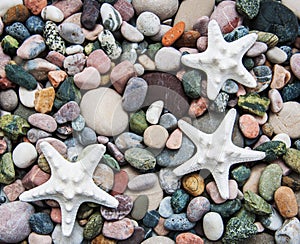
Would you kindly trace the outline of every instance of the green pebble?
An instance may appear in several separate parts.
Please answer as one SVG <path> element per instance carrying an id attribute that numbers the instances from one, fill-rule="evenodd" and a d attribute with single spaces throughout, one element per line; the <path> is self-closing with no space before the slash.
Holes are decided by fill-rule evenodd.
<path id="1" fill-rule="evenodd" d="M 238 211 L 242 206 L 241 202 L 239 199 L 235 199 L 233 200 L 229 200 L 221 204 L 211 204 L 211 209 L 209 209 L 213 212 L 216 212 L 220 214 L 223 218 L 229 217 Z"/>
<path id="2" fill-rule="evenodd" d="M 267 202 L 273 200 L 273 196 L 275 192 L 281 185 L 282 174 L 283 172 L 281 168 L 278 164 L 270 164 L 263 171 L 259 181 L 259 192 L 260 196 L 264 198 Z"/>
<path id="3" fill-rule="evenodd" d="M 37 112 L 33 109 L 26 107 L 20 103 L 19 102 L 18 106 L 14 112 L 14 116 L 15 115 L 19 116 L 26 120 L 28 120 L 28 117 L 31 115 L 36 113 Z"/>
<path id="4" fill-rule="evenodd" d="M 253 114 L 260 116 L 264 116 L 264 115 L 268 108 L 270 103 L 270 101 L 268 98 L 264 97 L 259 97 L 261 96 L 255 93 L 250 93 L 245 95 L 239 96 L 238 102 L 238 106 L 244 110 L 245 110 Z"/>
<path id="5" fill-rule="evenodd" d="M 132 131 L 133 132 L 137 134 L 142 135 L 148 126 L 146 119 L 146 115 L 144 111 L 143 110 L 139 110 L 130 116 L 130 118 L 129 125 L 130 123 L 130 128 Z"/>
<path id="6" fill-rule="evenodd" d="M 83 233 L 83 237 L 88 240 L 90 240 L 94 238 L 98 235 L 99 235 L 102 229 L 103 225 L 103 220 L 101 215 L 100 212 L 96 212 L 89 217 L 88 221 L 84 227 Z"/>
<path id="7" fill-rule="evenodd" d="M 158 50 L 162 48 L 162 44 L 160 43 L 153 43 L 155 44 L 150 44 L 148 47 L 147 53 L 149 57 L 150 57 L 153 61 Z"/>
<path id="8" fill-rule="evenodd" d="M 101 160 L 101 163 L 103 163 L 107 165 L 115 171 L 119 172 L 120 171 L 120 167 L 118 163 L 113 157 L 108 154 L 104 154 Z"/>
<path id="9" fill-rule="evenodd" d="M 293 170 L 299 174 L 300 174 L 300 150 L 295 149 L 293 148 L 289 148 L 286 153 L 283 157 L 284 160 L 287 165 L 293 169 L 291 170 Z"/>
<path id="10" fill-rule="evenodd" d="M 279 41 L 278 37 L 274 34 L 269 32 L 257 31 L 258 30 L 253 30 L 248 33 L 256 33 L 257 35 L 258 36 L 256 41 L 259 42 L 263 42 L 267 44 L 269 48 L 271 48 L 277 45 L 278 41 Z"/>
<path id="11" fill-rule="evenodd" d="M 243 64 L 248 71 L 249 69 L 249 71 L 254 68 L 255 64 L 253 59 L 248 57 L 244 57 L 242 60 Z"/>
<path id="12" fill-rule="evenodd" d="M 252 223 L 247 221 L 243 221 L 236 217 L 232 217 L 228 222 L 226 228 L 224 237 L 222 239 L 223 243 L 228 244 L 236 244 L 240 243 L 244 240 L 256 234 L 257 234 L 258 230 L 256 226 Z"/>
<path id="13" fill-rule="evenodd" d="M 80 91 L 76 86 L 74 83 L 73 77 L 69 77 L 65 79 L 65 80 L 59 87 L 56 93 L 56 95 L 54 103 L 55 108 L 59 109 L 60 107 L 70 101 L 74 101 L 79 104 L 81 99 L 81 95 Z"/>
<path id="14" fill-rule="evenodd" d="M 128 163 L 135 168 L 143 172 L 151 170 L 155 168 L 156 162 L 155 156 L 150 152 L 145 149 L 137 148 L 131 148 L 125 151 L 125 158 Z"/>
<path id="15" fill-rule="evenodd" d="M 275 160 L 286 153 L 287 149 L 286 150 L 286 145 L 284 142 L 278 141 L 269 141 L 262 144 L 255 148 L 255 150 L 260 151 L 262 151 L 266 153 L 266 157 L 263 160 L 267 162 L 271 162 Z"/>
<path id="16" fill-rule="evenodd" d="M 270 204 L 266 202 L 263 198 L 249 190 L 244 193 L 245 205 L 246 210 L 247 210 L 254 213 L 258 215 L 265 215 L 270 214 L 272 213 L 272 209 Z"/>
<path id="17" fill-rule="evenodd" d="M 242 207 L 235 215 L 235 217 L 239 218 L 242 221 L 247 221 L 253 223 L 255 222 L 256 216 L 255 214 L 247 210 L 246 210 L 244 206 L 242 206 Z"/>
<path id="18" fill-rule="evenodd" d="M 16 54 L 16 52 L 19 46 L 19 42 L 16 39 L 9 35 L 7 35 L 2 39 L 1 43 L 2 49 L 3 47 L 3 52 L 11 56 L 15 56 Z"/>
<path id="19" fill-rule="evenodd" d="M 5 66 L 5 70 L 7 78 L 12 82 L 18 85 L 27 89 L 28 90 L 34 90 L 37 86 L 37 82 L 35 78 L 33 76 L 20 66 L 15 64 L 8 64 Z"/>
<path id="20" fill-rule="evenodd" d="M 257 15 L 259 11 L 260 4 L 260 0 L 237 0 L 236 3 L 236 10 L 241 14 L 246 16 L 247 18 L 252 19 L 257 16 Z"/>
<path id="21" fill-rule="evenodd" d="M 8 184 L 12 183 L 15 179 L 15 173 L 14 166 L 12 158 L 12 154 L 9 152 L 1 156 L 0 161 L 0 183 L 4 184 Z"/>
<path id="22" fill-rule="evenodd" d="M 187 205 L 189 201 L 189 194 L 187 194 L 184 190 L 180 189 L 177 189 L 173 194 L 170 201 L 171 201 L 171 205 L 173 210 L 175 214 L 179 214 L 180 213 L 184 210 Z"/>
<path id="23" fill-rule="evenodd" d="M 81 204 L 77 213 L 77 218 L 80 219 L 80 220 L 89 218 L 92 214 L 94 210 L 93 207 L 89 206 L 89 204 L 88 203 L 84 203 L 82 204 Z"/>
<path id="24" fill-rule="evenodd" d="M 189 71 L 184 74 L 182 78 L 182 82 L 184 90 L 187 96 L 191 97 L 192 99 L 196 99 L 200 97 L 201 93 L 201 75 L 199 71 L 195 70 L 191 71 Z"/>
<path id="25" fill-rule="evenodd" d="M 250 176 L 251 171 L 250 169 L 243 165 L 240 166 L 231 171 L 231 174 L 234 180 L 235 179 L 241 186 Z"/>
<path id="26" fill-rule="evenodd" d="M 8 115 L 1 116 L 0 119 L 0 128 L 8 138 L 14 141 L 18 139 L 19 136 L 23 136 L 26 135 L 28 130 L 29 130 L 30 126 L 27 121 L 23 118 L 17 115 L 6 114 Z"/>

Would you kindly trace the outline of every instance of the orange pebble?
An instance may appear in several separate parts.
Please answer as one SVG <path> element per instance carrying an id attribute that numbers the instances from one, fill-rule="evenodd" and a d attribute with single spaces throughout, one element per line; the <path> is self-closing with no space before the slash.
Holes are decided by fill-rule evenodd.
<path id="1" fill-rule="evenodd" d="M 173 26 L 170 30 L 166 32 L 162 39 L 162 42 L 163 46 L 171 46 L 176 40 L 180 38 L 180 37 L 183 33 L 185 28 L 185 23 L 182 21 L 179 22 Z"/>

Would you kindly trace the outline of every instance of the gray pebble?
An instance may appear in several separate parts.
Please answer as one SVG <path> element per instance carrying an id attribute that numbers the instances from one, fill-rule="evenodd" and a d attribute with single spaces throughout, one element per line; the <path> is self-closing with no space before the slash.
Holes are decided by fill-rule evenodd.
<path id="1" fill-rule="evenodd" d="M 139 148 L 143 148 L 146 147 L 142 144 L 143 140 L 143 137 L 131 132 L 124 132 L 116 138 L 115 143 L 119 150 L 123 152 L 125 152 L 127 149 L 135 147 Z"/>
<path id="2" fill-rule="evenodd" d="M 222 87 L 222 91 L 223 91 L 229 94 L 233 94 L 237 93 L 239 88 L 237 84 L 234 80 L 229 79 L 227 80 L 226 81 Z"/>
<path id="3" fill-rule="evenodd" d="M 159 211 L 160 216 L 164 218 L 168 218 L 173 214 L 174 214 L 171 204 L 171 196 L 166 196 L 168 197 L 163 198 L 161 202 L 160 203 L 158 213 Z"/>
<path id="4" fill-rule="evenodd" d="M 5 29 L 7 33 L 8 34 L 15 38 L 19 41 L 22 42 L 27 38 L 31 35 L 30 34 L 26 27 L 21 23 L 20 22 L 16 22 L 11 25 L 6 27 Z"/>
<path id="5" fill-rule="evenodd" d="M 16 93 L 13 89 L 7 89 L 9 90 L 1 91 L 0 94 L 0 105 L 1 109 L 5 110 L 6 111 L 12 111 L 17 107 L 18 103 L 18 97 Z"/>
<path id="6" fill-rule="evenodd" d="M 33 128 L 31 129 L 27 132 L 27 137 L 30 142 L 33 143 L 37 142 L 39 139 L 49 137 L 51 136 L 51 134 L 46 132 L 45 131 L 40 129 Z"/>
<path id="7" fill-rule="evenodd" d="M 86 127 L 81 131 L 79 132 L 78 137 L 79 142 L 84 146 L 85 146 L 96 143 L 97 141 L 97 136 L 95 132 L 95 131 L 88 127 Z"/>
<path id="8" fill-rule="evenodd" d="M 154 173 L 147 173 L 135 177 L 128 182 L 128 189 L 135 191 L 141 191 L 145 190 L 150 189 L 154 186 L 157 181 L 157 175 Z"/>
<path id="9" fill-rule="evenodd" d="M 176 190 L 180 188 L 181 182 L 180 177 L 176 176 L 173 171 L 173 168 L 162 168 L 159 173 L 159 178 L 160 184 L 162 188 L 167 194 L 171 194 L 175 192 Z"/>
<path id="10" fill-rule="evenodd" d="M 283 223 L 283 224 L 275 233 L 275 239 L 276 243 L 283 243 L 296 244 L 300 243 L 300 224 L 299 220 L 295 217 L 288 219 Z"/>
<path id="11" fill-rule="evenodd" d="M 196 222 L 190 222 L 187 217 L 185 212 L 180 214 L 174 214 L 167 218 L 164 224 L 165 228 L 169 229 L 167 230 L 180 231 L 184 231 L 192 229 L 196 224 Z"/>
<path id="12" fill-rule="evenodd" d="M 177 118 L 171 113 L 166 113 L 164 114 L 160 117 L 159 124 L 160 125 L 162 126 L 170 132 L 171 131 L 175 130 L 177 127 Z"/>
<path id="13" fill-rule="evenodd" d="M 221 113 L 225 112 L 229 99 L 229 95 L 228 94 L 224 92 L 220 92 L 214 101 L 210 103 L 209 108 L 211 110 L 215 112 Z"/>
<path id="14" fill-rule="evenodd" d="M 76 119 L 72 121 L 71 126 L 72 124 L 72 129 L 75 131 L 80 131 L 84 129 L 85 125 L 85 121 L 83 116 L 81 115 L 79 115 Z"/>
<path id="15" fill-rule="evenodd" d="M 62 24 L 58 26 L 58 30 L 59 34 L 63 39 L 72 44 L 81 44 L 84 42 L 85 38 L 85 36 L 83 32 L 81 27 L 76 24 L 65 22 L 67 23 L 62 23 Z"/>

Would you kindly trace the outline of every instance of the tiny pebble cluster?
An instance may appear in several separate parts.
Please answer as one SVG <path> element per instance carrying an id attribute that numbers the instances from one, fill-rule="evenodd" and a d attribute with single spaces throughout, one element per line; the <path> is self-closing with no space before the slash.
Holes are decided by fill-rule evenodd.
<path id="1" fill-rule="evenodd" d="M 300 243 L 300 54 L 299 2 L 291 0 L 119 0 L 0 0 L 0 243 L 38 244 L 85 243 L 99 244 L 103 243 L 142 244 L 262 243 L 293 244 Z M 93 144 L 102 144 L 107 149 L 92 175 L 94 183 L 119 201 L 118 207 L 114 209 L 87 202 L 80 205 L 72 234 L 68 237 L 63 235 L 61 225 L 63 216 L 59 204 L 52 199 L 28 203 L 18 200 L 21 194 L 48 181 L 51 175 L 51 169 L 39 146 L 44 141 L 49 142 L 67 161 L 74 162 L 83 157 L 84 148 Z M 177 126 L 180 118 L 206 134 L 214 133 L 230 108 L 235 108 L 238 113 L 232 136 L 233 143 L 240 147 L 265 152 L 266 156 L 263 160 L 232 165 L 228 176 L 229 199 L 222 199 L 211 173 L 203 169 L 178 178 L 172 170 L 190 159 L 196 151 L 196 146 Z M 248 88 L 239 80 L 227 79 L 213 101 L 207 97 L 209 86 L 205 72 L 185 66 L 181 61 L 182 56 L 206 52 L 208 42 L 208 22 L 216 20 L 225 41 L 232 42 L 256 32 L 257 40 L 246 52 L 241 61 L 243 65 L 256 81 L 256 87 Z M 218 67 L 227 68 L 231 65 L 222 61 L 222 56 Z"/>

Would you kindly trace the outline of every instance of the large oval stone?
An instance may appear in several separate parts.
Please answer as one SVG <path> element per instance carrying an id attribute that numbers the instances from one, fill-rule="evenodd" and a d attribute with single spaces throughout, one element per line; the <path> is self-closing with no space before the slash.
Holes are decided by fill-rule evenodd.
<path id="1" fill-rule="evenodd" d="M 102 87 L 97 89 L 89 91 L 83 96 L 80 106 L 81 112 L 86 122 L 86 125 L 96 131 L 98 134 L 106 136 L 113 136 L 117 135 L 121 133 L 127 128 L 128 124 L 128 114 L 123 110 L 122 105 L 122 97 L 118 93 L 111 89 Z"/>

